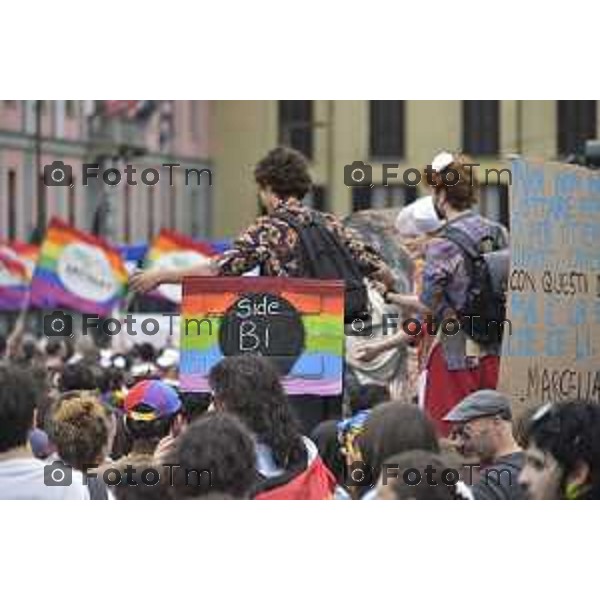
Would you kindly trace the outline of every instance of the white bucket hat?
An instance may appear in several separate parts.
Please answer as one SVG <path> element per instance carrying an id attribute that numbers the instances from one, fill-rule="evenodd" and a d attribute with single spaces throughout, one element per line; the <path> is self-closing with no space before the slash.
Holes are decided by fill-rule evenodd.
<path id="1" fill-rule="evenodd" d="M 442 222 L 438 217 L 434 208 L 432 195 L 421 198 L 400 210 L 396 220 L 396 228 L 399 234 L 403 237 L 416 237 L 433 232 L 442 226 Z"/>

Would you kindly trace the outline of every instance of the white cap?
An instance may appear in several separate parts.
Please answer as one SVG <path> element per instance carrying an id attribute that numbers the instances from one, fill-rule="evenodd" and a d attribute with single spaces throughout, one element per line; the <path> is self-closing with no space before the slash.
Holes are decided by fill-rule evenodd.
<path id="1" fill-rule="evenodd" d="M 447 168 L 454 162 L 454 158 L 452 154 L 446 151 L 442 151 L 436 155 L 432 161 L 431 166 L 435 172 L 439 173 Z"/>
<path id="2" fill-rule="evenodd" d="M 400 210 L 396 220 L 396 228 L 399 234 L 403 237 L 417 237 L 435 231 L 442 226 L 442 222 L 438 217 L 434 207 L 432 196 L 427 196 L 418 199 L 409 205 Z"/>
<path id="3" fill-rule="evenodd" d="M 157 364 L 160 368 L 165 369 L 179 366 L 179 362 L 180 356 L 179 351 L 173 348 L 166 348 L 161 354 L 157 360 Z"/>

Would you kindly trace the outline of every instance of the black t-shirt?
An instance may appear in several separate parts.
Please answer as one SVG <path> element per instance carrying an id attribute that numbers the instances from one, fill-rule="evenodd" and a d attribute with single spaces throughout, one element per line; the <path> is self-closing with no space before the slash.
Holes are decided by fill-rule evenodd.
<path id="1" fill-rule="evenodd" d="M 523 491 L 518 482 L 518 478 L 524 462 L 524 452 L 516 452 L 499 458 L 497 462 L 490 466 L 482 470 L 480 480 L 472 489 L 475 500 L 514 500 L 525 499 Z"/>

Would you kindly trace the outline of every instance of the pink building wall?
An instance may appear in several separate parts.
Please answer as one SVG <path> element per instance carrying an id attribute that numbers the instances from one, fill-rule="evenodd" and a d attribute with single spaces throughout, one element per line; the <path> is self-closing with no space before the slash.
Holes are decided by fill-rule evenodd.
<path id="1" fill-rule="evenodd" d="M 9 200 L 8 178 L 10 170 L 16 173 L 15 199 L 16 225 L 16 238 L 26 240 L 37 222 L 37 187 L 35 179 L 35 115 L 33 105 L 29 110 L 29 131 L 25 126 L 27 112 L 24 100 L 10 105 L 0 99 L 0 240 L 8 238 Z M 59 159 L 72 167 L 76 176 L 75 185 L 72 190 L 64 187 L 44 187 L 47 219 L 55 215 L 68 221 L 71 212 L 75 218 L 72 224 L 79 227 L 88 227 L 93 213 L 88 191 L 82 186 L 81 171 L 88 145 L 87 134 L 87 118 L 84 114 L 83 102 L 75 101 L 73 117 L 64 116 L 61 136 L 56 131 L 60 118 L 57 119 L 55 102 L 47 101 L 42 117 L 43 152 L 41 158 L 42 166 Z M 176 182 L 177 206 L 171 207 L 173 191 L 162 180 L 150 194 L 145 186 L 130 189 L 130 201 L 127 207 L 124 201 L 124 185 L 114 189 L 114 224 L 116 241 L 125 241 L 126 210 L 129 209 L 130 241 L 141 241 L 152 235 L 149 229 L 154 221 L 154 232 L 173 223 L 184 229 L 190 221 L 186 213 L 188 201 L 181 181 Z M 167 154 L 191 165 L 210 161 L 210 149 L 209 128 L 211 105 L 210 101 L 173 101 L 174 132 Z M 146 129 L 146 141 L 149 152 L 160 156 L 158 129 L 159 115 L 154 113 Z M 146 159 L 139 165 L 138 178 L 142 169 L 154 165 Z M 71 201 L 75 205 L 69 210 Z M 153 211 L 152 217 L 147 213 Z"/>

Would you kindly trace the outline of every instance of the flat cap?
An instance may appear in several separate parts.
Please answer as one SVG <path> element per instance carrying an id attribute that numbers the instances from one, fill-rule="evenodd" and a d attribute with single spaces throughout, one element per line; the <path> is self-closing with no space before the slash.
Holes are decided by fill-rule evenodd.
<path id="1" fill-rule="evenodd" d="M 443 417 L 445 421 L 454 422 L 465 422 L 477 418 L 498 415 L 505 419 L 510 420 L 512 416 L 509 399 L 495 390 L 489 389 L 483 389 L 475 392 L 467 396 Z"/>

